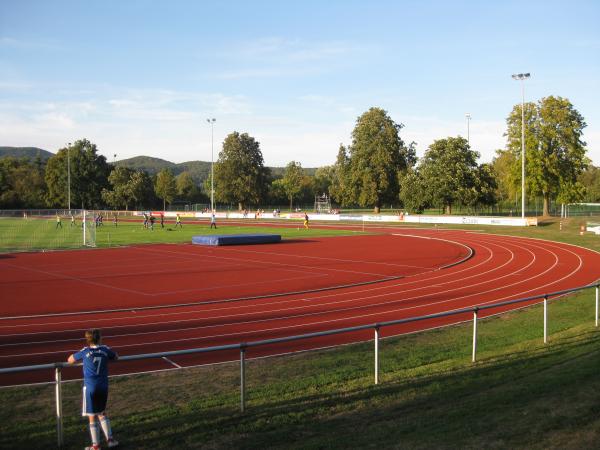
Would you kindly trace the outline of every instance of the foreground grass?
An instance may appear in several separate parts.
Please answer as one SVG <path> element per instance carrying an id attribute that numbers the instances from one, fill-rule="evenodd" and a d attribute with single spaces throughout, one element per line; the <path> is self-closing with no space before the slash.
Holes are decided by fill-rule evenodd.
<path id="1" fill-rule="evenodd" d="M 111 384 L 111 415 L 114 429 L 125 448 L 293 449 L 402 448 L 596 448 L 600 433 L 600 332 L 593 324 L 593 291 L 550 303 L 550 344 L 542 344 L 542 312 L 538 306 L 480 322 L 478 363 L 470 363 L 471 326 L 464 325 L 383 340 L 381 344 L 381 383 L 373 386 L 372 343 L 292 356 L 250 361 L 247 367 L 247 413 L 239 413 L 239 365 L 229 364 L 156 374 L 113 378 Z M 55 445 L 52 386 L 0 389 L 1 448 L 30 448 Z M 64 384 L 67 448 L 80 448 L 88 441 L 83 419 L 79 416 L 80 382 Z"/>

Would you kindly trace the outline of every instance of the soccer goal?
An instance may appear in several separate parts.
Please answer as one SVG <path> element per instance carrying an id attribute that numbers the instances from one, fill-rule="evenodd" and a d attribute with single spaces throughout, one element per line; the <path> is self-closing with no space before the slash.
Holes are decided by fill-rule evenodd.
<path id="1" fill-rule="evenodd" d="M 95 211 L 83 210 L 81 214 L 82 228 L 82 245 L 85 247 L 96 247 L 96 233 L 98 225 L 97 220 L 98 215 Z"/>
<path id="2" fill-rule="evenodd" d="M 0 252 L 38 251 L 96 246 L 96 231 L 93 212 L 78 210 L 4 210 L 0 211 Z"/>

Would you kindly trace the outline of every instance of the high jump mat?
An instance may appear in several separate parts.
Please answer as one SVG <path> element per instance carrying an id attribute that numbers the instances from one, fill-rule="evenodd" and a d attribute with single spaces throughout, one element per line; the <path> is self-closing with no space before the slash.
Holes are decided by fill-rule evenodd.
<path id="1" fill-rule="evenodd" d="M 217 246 L 228 245 L 247 245 L 256 244 L 277 243 L 281 241 L 281 235 L 273 234 L 234 234 L 232 235 L 200 235 L 192 237 L 192 243 L 199 245 Z"/>

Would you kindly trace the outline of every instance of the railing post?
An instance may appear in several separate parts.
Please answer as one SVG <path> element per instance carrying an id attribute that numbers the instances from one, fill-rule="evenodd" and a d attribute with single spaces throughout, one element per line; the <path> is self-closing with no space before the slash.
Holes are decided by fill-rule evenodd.
<path id="1" fill-rule="evenodd" d="M 379 348 L 378 344 L 379 338 L 379 327 L 380 326 L 376 325 L 374 331 L 374 349 L 375 359 L 374 364 L 375 382 L 376 386 L 379 382 Z"/>
<path id="2" fill-rule="evenodd" d="M 59 450 L 64 447 L 63 431 L 62 406 L 62 396 L 61 373 L 61 367 L 55 367 L 55 389 L 56 411 L 57 442 Z"/>
<path id="3" fill-rule="evenodd" d="M 543 329 L 544 335 L 544 344 L 548 343 L 547 342 L 547 325 L 548 321 L 547 318 L 547 314 L 548 296 L 546 295 L 545 294 L 543 303 L 544 307 L 544 331 Z"/>
<path id="4" fill-rule="evenodd" d="M 597 284 L 596 287 L 596 328 L 598 325 L 598 290 L 600 290 L 600 285 Z"/>
<path id="5" fill-rule="evenodd" d="M 472 358 L 472 362 L 476 362 L 477 340 L 477 325 L 478 309 L 480 308 L 475 308 L 473 311 L 473 339 Z"/>
<path id="6" fill-rule="evenodd" d="M 241 412 L 244 413 L 245 411 L 245 351 L 246 349 L 245 344 L 241 344 L 240 349 L 240 404 Z"/>

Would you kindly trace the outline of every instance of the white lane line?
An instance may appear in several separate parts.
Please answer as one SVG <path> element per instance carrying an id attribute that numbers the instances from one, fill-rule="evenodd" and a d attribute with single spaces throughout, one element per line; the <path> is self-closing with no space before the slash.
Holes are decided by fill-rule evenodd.
<path id="1" fill-rule="evenodd" d="M 581 258 L 577 255 L 574 253 L 569 251 L 569 253 L 571 253 L 578 257 L 580 261 L 580 267 L 582 263 L 582 262 Z M 235 316 L 223 316 L 220 318 L 232 318 Z M 361 300 L 368 298 L 369 297 L 365 297 L 360 299 Z M 136 326 L 143 326 L 143 324 L 139 324 L 141 325 L 133 325 Z M 561 247 L 555 246 L 557 248 L 562 249 Z M 536 275 L 536 277 L 539 276 L 543 275 L 541 273 L 540 275 Z M 199 320 L 197 319 L 189 319 L 192 320 Z M 539 249 L 539 245 L 534 247 L 538 247 Z M 348 302 L 346 301 L 342 302 L 344 303 Z M 513 283 L 513 285 L 516 284 L 518 283 Z M 488 280 L 487 282 L 489 283 L 490 281 Z M 481 284 L 483 283 L 479 283 L 477 284 Z M 277 312 L 281 311 L 283 310 L 280 310 Z M 546 249 L 541 249 L 544 250 Z M 167 323 L 169 322 L 164 322 Z M 227 324 L 222 324 L 225 325 Z M 567 249 L 566 251 L 568 251 Z M 553 282 L 552 284 L 554 284 Z M 355 300 L 354 298 L 353 300 Z M 125 327 L 127 327 L 126 325 Z M 47 331 L 46 333 L 48 333 Z"/>
<path id="2" fill-rule="evenodd" d="M 238 316 L 247 317 L 252 314 L 264 314 L 264 306 L 278 305 L 279 309 L 268 309 L 267 312 L 272 313 L 280 313 L 302 309 L 307 309 L 312 308 L 312 305 L 301 304 L 297 306 L 293 306 L 281 308 L 283 304 L 311 301 L 322 300 L 326 298 L 335 298 L 341 296 L 346 297 L 342 300 L 320 303 L 316 306 L 332 306 L 366 300 L 370 298 L 376 298 L 421 290 L 431 287 L 418 285 L 417 287 L 399 292 L 397 291 L 385 292 L 379 295 L 372 295 L 365 297 L 356 297 L 357 294 L 361 294 L 365 292 L 372 293 L 375 291 L 390 290 L 399 286 L 407 286 L 399 284 L 394 284 L 387 287 L 378 287 L 370 289 L 365 289 L 344 294 L 340 294 L 336 293 L 327 295 L 320 295 L 315 297 L 292 300 L 275 301 L 261 304 L 263 310 L 254 312 L 252 311 L 239 313 L 231 315 L 223 314 L 227 310 L 253 309 L 257 305 L 248 305 L 212 308 L 208 308 L 196 311 L 201 313 L 219 312 L 221 316 L 213 316 L 205 315 L 204 318 L 208 320 L 212 320 L 233 318 Z M 130 328 L 139 326 L 158 325 L 164 325 L 172 323 L 179 323 L 198 320 L 198 318 L 191 319 L 180 319 L 169 321 L 155 322 L 146 324 L 109 325 L 110 328 Z M 490 273 L 500 269 L 511 262 L 515 255 L 511 253 L 512 257 L 505 263 L 499 266 L 495 266 L 492 270 L 484 272 L 478 272 L 473 276 L 461 278 L 461 281 L 471 278 L 477 277 L 483 274 Z M 165 316 L 183 314 L 188 315 L 194 310 L 183 313 L 149 314 L 142 316 L 136 316 L 136 318 L 153 318 Z M 43 331 L 39 332 L 19 333 L 3 335 L 1 337 L 16 336 L 34 335 L 51 333 L 53 331 Z M 436 287 L 441 287 L 447 284 L 456 283 L 457 279 L 435 284 Z M 85 330 L 81 328 L 62 330 L 60 332 L 72 332 Z M 492 250 L 486 247 L 489 253 L 488 258 L 483 262 L 487 262 L 492 257 Z M 437 276 L 432 278 L 443 278 L 449 275 Z M 0 347 L 14 345 L 16 344 L 2 344 Z M 129 320 L 131 317 L 125 317 L 120 320 Z M 80 323 L 78 320 L 69 323 Z M 415 282 L 410 282 L 409 284 L 415 284 Z M 355 296 L 349 298 L 348 295 Z M 101 321 L 107 319 L 98 319 Z"/>
<path id="3" fill-rule="evenodd" d="M 183 367 L 179 365 L 174 362 L 170 359 L 166 357 L 162 357 L 162 359 L 171 364 L 177 368 L 181 368 Z"/>
<path id="4" fill-rule="evenodd" d="M 238 335 L 244 335 L 255 334 L 267 331 L 275 331 L 280 329 L 306 327 L 326 323 L 332 323 L 383 314 L 387 314 L 408 309 L 421 308 L 441 303 L 446 303 L 453 300 L 447 300 L 447 301 L 425 304 L 413 307 L 394 309 L 386 311 L 347 317 L 294 325 L 257 330 L 252 330 L 240 333 L 238 332 L 217 335 L 165 341 L 159 341 L 163 343 L 168 343 L 193 340 L 200 340 L 209 339 L 217 337 L 228 337 Z M 581 267 L 583 263 L 581 257 L 573 252 L 565 250 L 574 255 L 579 259 L 579 266 L 561 278 L 550 283 L 545 284 L 541 287 L 552 285 L 569 277 L 578 271 Z M 545 271 L 529 278 L 536 278 L 548 272 L 557 265 L 558 256 L 557 254 L 539 246 L 534 246 L 555 256 L 555 263 Z M 506 299 L 515 298 L 520 295 L 533 291 L 534 289 L 524 291 L 499 299 L 492 300 L 482 303 L 480 302 L 476 304 L 485 304 Z M 149 345 L 152 343 L 137 343 L 135 344 L 128 344 L 120 347 Z M 457 298 L 467 298 L 475 295 L 479 296 L 481 293 L 471 295 L 467 295 Z M 137 335 L 150 334 L 148 333 L 134 333 Z M 487 292 L 498 290 L 499 288 L 486 291 Z M 556 248 L 564 250 L 557 246 Z M 512 283 L 516 285 L 521 283 Z M 13 357 L 20 355 L 12 355 Z M 54 352 L 46 352 L 49 353 L 56 353 Z"/>

